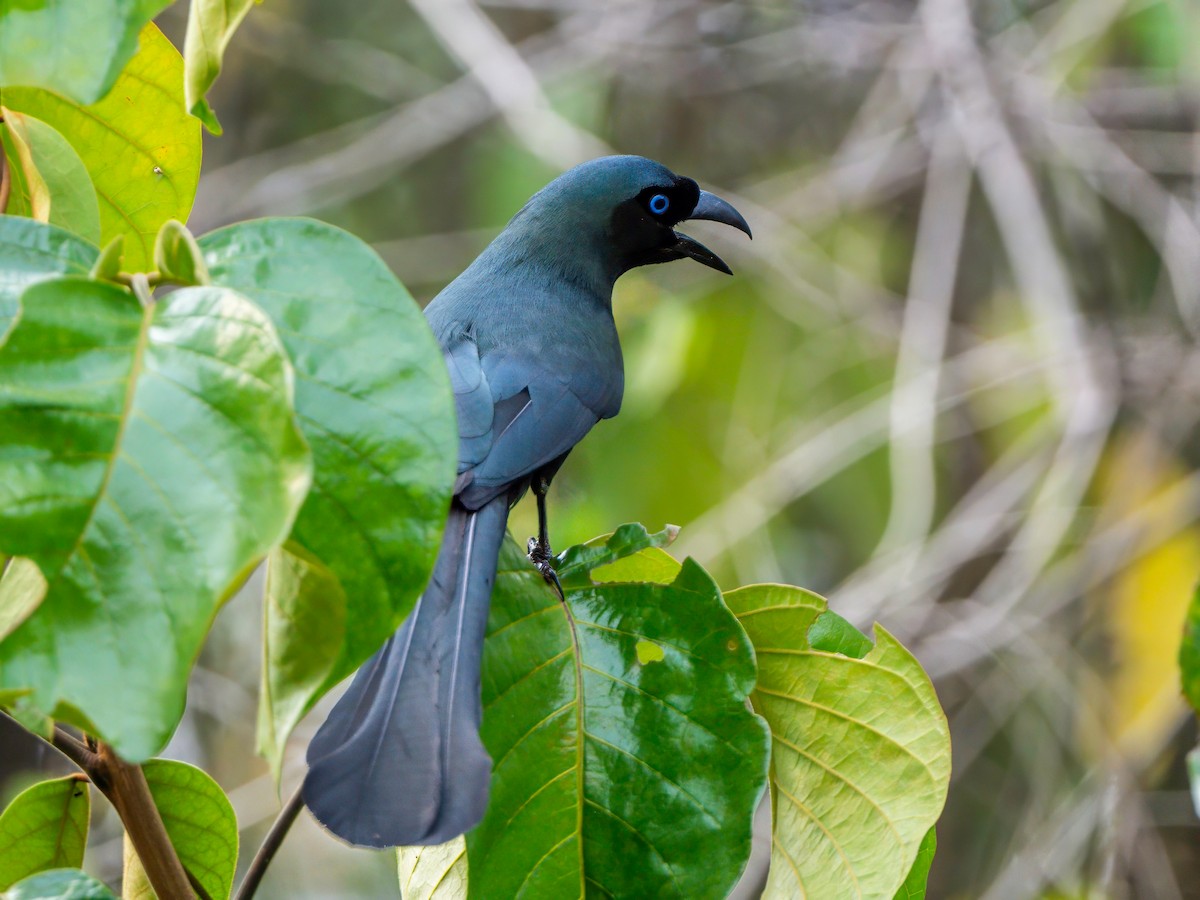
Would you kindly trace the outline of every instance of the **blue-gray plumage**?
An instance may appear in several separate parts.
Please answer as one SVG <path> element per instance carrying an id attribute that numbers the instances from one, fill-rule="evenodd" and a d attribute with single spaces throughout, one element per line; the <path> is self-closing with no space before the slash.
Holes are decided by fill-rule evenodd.
<path id="1" fill-rule="evenodd" d="M 350 843 L 374 847 L 441 843 L 474 827 L 485 811 L 491 762 L 481 742 L 480 664 L 491 592 L 510 505 L 532 487 L 539 502 L 539 537 L 530 541 L 530 559 L 555 584 L 546 530 L 544 499 L 547 486 L 568 453 L 599 420 L 617 415 L 623 391 L 623 362 L 610 302 L 614 282 L 632 267 L 690 257 L 721 271 L 730 271 L 715 254 L 673 228 L 684 219 L 710 219 L 751 231 L 732 206 L 651 160 L 631 155 L 593 160 L 567 172 L 535 195 L 482 254 L 429 304 L 425 314 L 443 351 L 454 392 L 460 440 L 454 499 L 433 576 L 409 618 L 359 673 L 310 744 L 303 798 L 318 821 Z"/>

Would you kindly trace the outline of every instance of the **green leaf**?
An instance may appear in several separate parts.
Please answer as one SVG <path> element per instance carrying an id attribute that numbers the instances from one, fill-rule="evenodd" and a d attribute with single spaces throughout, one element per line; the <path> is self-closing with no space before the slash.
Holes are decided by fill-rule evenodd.
<path id="1" fill-rule="evenodd" d="M 152 759 L 142 765 L 154 802 L 160 813 L 169 837 L 184 867 L 200 884 L 212 900 L 227 900 L 231 893 L 238 854 L 238 826 L 232 805 L 218 784 L 202 770 L 188 764 L 172 760 Z M 126 837 L 125 865 L 122 894 L 125 900 L 154 895 L 140 862 Z"/>
<path id="2" fill-rule="evenodd" d="M 37 0 L 0 3 L 0 85 L 37 87 L 54 91 L 82 104 L 94 103 L 106 94 L 137 47 L 138 34 L 155 15 L 170 4 L 170 0 Z"/>
<path id="3" fill-rule="evenodd" d="M 831 610 L 826 609 L 814 620 L 807 633 L 807 643 L 811 649 L 839 654 L 862 660 L 874 647 L 870 639 L 845 619 Z"/>
<path id="4" fill-rule="evenodd" d="M 220 135 L 223 131 L 205 96 L 219 74 L 223 55 L 234 32 L 253 4 L 253 0 L 191 0 L 185 42 L 185 86 L 186 108 L 203 122 L 212 133 Z"/>
<path id="5" fill-rule="evenodd" d="M 154 259 L 156 267 L 163 278 L 176 284 L 196 286 L 210 284 L 211 280 L 199 248 L 193 236 L 183 224 L 174 220 L 170 220 L 161 227 L 155 242 Z"/>
<path id="6" fill-rule="evenodd" d="M 595 583 L 644 582 L 667 584 L 674 580 L 680 568 L 680 563 L 663 549 L 656 547 L 648 547 L 629 556 L 593 569 L 590 576 Z"/>
<path id="7" fill-rule="evenodd" d="M 107 97 L 87 107 L 48 91 L 31 88 L 4 88 L 3 105 L 40 119 L 58 131 L 84 160 L 100 204 L 100 243 L 106 244 L 119 233 L 127 236 L 125 265 L 132 271 L 144 271 L 151 263 L 154 238 L 162 224 L 171 218 L 185 222 L 194 200 L 200 168 L 201 148 L 200 124 L 183 109 L 181 56 L 152 23 L 143 30 L 139 48 Z"/>
<path id="8" fill-rule="evenodd" d="M 1185 620 L 1183 634 L 1178 656 L 1178 661 L 1181 674 L 1182 690 L 1185 697 L 1194 710 L 1200 715 L 1200 584 L 1194 592 L 1188 608 Z"/>
<path id="9" fill-rule="evenodd" d="M 258 712 L 258 747 L 271 765 L 277 781 L 289 732 L 306 712 L 311 698 L 319 695 L 328 673 L 329 661 L 336 658 L 344 642 L 347 599 L 336 576 L 315 557 L 298 544 L 289 541 L 285 546 L 272 551 L 268 561 L 266 590 L 264 595 L 265 613 L 260 701 Z"/>
<path id="10" fill-rule="evenodd" d="M 4 342 L 7 334 L 19 311 L 19 297 L 26 287 L 34 282 L 59 275 L 76 274 L 85 276 L 96 260 L 98 252 L 94 246 L 63 230 L 24 218 L 0 215 L 0 347 Z"/>
<path id="11" fill-rule="evenodd" d="M 0 815 L 0 890 L 4 890 L 31 875 L 48 870 L 82 866 L 87 838 L 90 808 L 90 797 L 87 779 L 81 774 L 37 783 L 19 794 Z"/>
<path id="12" fill-rule="evenodd" d="M 677 526 L 669 525 L 656 534 L 650 534 L 641 523 L 627 523 L 617 528 L 615 532 L 569 548 L 561 554 L 556 561 L 555 568 L 564 587 L 590 585 L 592 581 L 592 570 L 615 563 L 647 548 L 661 548 L 669 545 L 675 540 L 679 530 Z"/>
<path id="13" fill-rule="evenodd" d="M 21 190 L 11 195 L 8 212 L 23 215 L 64 228 L 92 243 L 98 243 L 100 234 L 99 210 L 95 190 L 83 162 L 67 140 L 52 127 L 36 118 L 0 106 L 0 116 L 4 122 L 4 148 L 15 173 L 19 170 Z M 23 195 L 24 207 L 13 203 Z"/>
<path id="14" fill-rule="evenodd" d="M 35 709 L 98 733 L 129 761 L 145 759 L 163 747 L 183 712 L 187 676 L 216 610 L 268 551 L 284 539 L 307 490 L 311 461 L 291 412 L 291 368 L 270 320 L 248 300 L 224 288 L 183 288 L 144 309 L 131 294 L 111 284 L 67 278 L 33 284 L 22 296 L 22 314 L 0 356 L 0 552 L 33 559 L 47 579 L 48 593 L 38 609 L 0 645 L 0 689 L 33 690 L 28 700 Z"/>
<path id="15" fill-rule="evenodd" d="M 94 280 L 116 281 L 121 270 L 124 253 L 124 235 L 116 235 L 101 251 L 99 256 L 89 273 L 89 277 Z"/>
<path id="16" fill-rule="evenodd" d="M 548 589 L 510 541 L 504 549 L 493 599 L 483 670 L 483 739 L 494 761 L 490 803 L 482 823 L 467 836 L 470 894 L 483 897 L 568 896 L 725 897 L 749 857 L 752 815 L 765 785 L 768 741 L 764 724 L 744 703 L 754 683 L 754 657 L 744 633 L 723 603 L 715 583 L 694 561 L 686 560 L 671 584 L 591 584 L 568 591 L 565 605 Z M 643 665 L 637 658 L 641 641 L 660 647 L 664 658 Z M 594 558 L 591 551 L 574 547 L 564 559 Z M 617 538 L 604 545 L 634 547 L 644 543 Z"/>
<path id="17" fill-rule="evenodd" d="M 0 566 L 0 640 L 2 640 L 28 617 L 44 598 L 47 588 L 47 584 L 36 564 L 27 559 L 16 557 L 7 560 L 6 564 Z"/>
<path id="18" fill-rule="evenodd" d="M 808 638 L 814 626 L 826 613 L 826 601 L 814 593 L 784 585 L 755 585 L 727 593 L 726 599 L 753 641 L 758 661 L 758 683 L 752 696 L 753 706 L 770 724 L 773 744 L 771 774 L 774 833 L 772 861 L 765 897 L 817 896 L 827 898 L 894 895 L 912 869 L 922 842 L 944 807 L 950 772 L 950 738 L 947 724 L 932 685 L 916 660 L 879 625 L 876 646 L 860 658 L 812 648 Z M 855 641 L 835 619 L 816 633 L 842 646 Z"/>
<path id="19" fill-rule="evenodd" d="M 267 597 L 264 661 L 289 660 L 288 672 L 266 675 L 273 688 L 262 700 L 269 705 L 260 718 L 260 748 L 277 768 L 284 741 L 302 714 L 375 651 L 409 611 L 431 573 L 456 471 L 457 433 L 451 393 L 441 353 L 418 307 L 376 254 L 358 238 L 328 225 L 307 219 L 268 219 L 234 225 L 199 239 L 214 284 L 229 285 L 255 300 L 275 321 L 296 369 L 296 411 L 314 457 L 314 485 L 290 538 L 338 580 L 324 595 L 307 590 L 301 595 Z M 344 603 L 344 621 L 332 622 L 327 640 L 310 643 L 305 629 L 293 630 L 275 617 L 306 619 Z M 288 579 L 268 577 L 268 587 L 291 585 Z M 316 611 L 297 610 L 297 602 L 317 604 Z"/>
<path id="20" fill-rule="evenodd" d="M 443 844 L 431 846 L 401 847 L 397 849 L 397 869 L 402 900 L 464 900 L 468 896 L 466 843 L 461 836 Z"/>
<path id="21" fill-rule="evenodd" d="M 926 893 L 929 871 L 936 852 L 937 843 L 936 828 L 932 826 L 921 841 L 916 859 L 907 877 L 896 894 L 894 900 L 924 900 Z"/>
<path id="22" fill-rule="evenodd" d="M 3 895 L 3 900 L 119 900 L 103 883 L 76 869 L 58 869 L 35 875 L 22 881 L 15 885 Z"/>

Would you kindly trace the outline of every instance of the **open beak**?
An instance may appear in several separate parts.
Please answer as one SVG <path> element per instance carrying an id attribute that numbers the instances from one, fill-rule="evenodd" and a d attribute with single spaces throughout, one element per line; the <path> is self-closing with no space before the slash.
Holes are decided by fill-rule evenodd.
<path id="1" fill-rule="evenodd" d="M 707 191 L 701 191 L 698 202 L 687 220 L 706 220 L 719 222 L 737 228 L 752 238 L 751 229 L 742 215 L 728 202 Z M 671 249 L 683 256 L 689 257 L 705 265 L 727 274 L 732 274 L 732 270 L 717 255 L 693 238 L 676 232 L 677 242 Z"/>

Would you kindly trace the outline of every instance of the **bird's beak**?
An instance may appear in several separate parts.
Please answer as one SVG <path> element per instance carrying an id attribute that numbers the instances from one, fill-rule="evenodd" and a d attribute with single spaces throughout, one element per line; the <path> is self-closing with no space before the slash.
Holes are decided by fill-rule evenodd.
<path id="1" fill-rule="evenodd" d="M 687 220 L 706 220 L 719 222 L 737 228 L 752 238 L 751 229 L 742 215 L 728 202 L 707 191 L 701 191 L 698 202 Z M 671 249 L 683 256 L 689 257 L 705 265 L 727 274 L 732 274 L 731 268 L 714 253 L 691 237 L 676 232 L 677 243 Z"/>

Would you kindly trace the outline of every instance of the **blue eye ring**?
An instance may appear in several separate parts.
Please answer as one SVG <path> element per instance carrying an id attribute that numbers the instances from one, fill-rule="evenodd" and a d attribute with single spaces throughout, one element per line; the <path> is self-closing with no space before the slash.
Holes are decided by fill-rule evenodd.
<path id="1" fill-rule="evenodd" d="M 669 198 L 663 193 L 653 195 L 650 200 L 648 205 L 651 212 L 657 215 L 665 213 L 669 206 Z"/>

